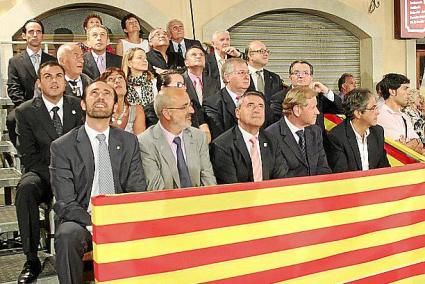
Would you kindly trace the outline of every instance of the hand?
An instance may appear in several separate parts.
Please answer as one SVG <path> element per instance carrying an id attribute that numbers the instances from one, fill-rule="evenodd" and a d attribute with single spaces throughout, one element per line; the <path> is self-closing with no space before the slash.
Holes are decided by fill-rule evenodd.
<path id="1" fill-rule="evenodd" d="M 407 140 L 404 136 L 400 136 L 402 137 L 399 140 L 399 142 L 413 150 L 417 152 L 422 154 L 424 152 L 423 145 L 419 139 L 412 139 L 408 141 Z"/>
<path id="2" fill-rule="evenodd" d="M 234 47 L 231 46 L 223 48 L 223 51 L 227 54 L 233 57 L 240 57 L 241 55 L 241 53 Z"/>
<path id="3" fill-rule="evenodd" d="M 311 89 L 312 89 L 316 92 L 318 93 L 322 93 L 327 94 L 329 92 L 329 88 L 324 85 L 320 82 L 313 82 L 311 85 Z"/>
<path id="4" fill-rule="evenodd" d="M 157 67 L 153 66 L 153 68 L 157 74 L 161 75 L 163 73 L 167 71 L 168 70 Z"/>

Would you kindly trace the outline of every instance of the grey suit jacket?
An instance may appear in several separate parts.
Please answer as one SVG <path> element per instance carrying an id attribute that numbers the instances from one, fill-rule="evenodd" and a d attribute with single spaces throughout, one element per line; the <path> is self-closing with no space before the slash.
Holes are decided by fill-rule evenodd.
<path id="1" fill-rule="evenodd" d="M 54 209 L 58 217 L 61 221 L 73 221 L 83 225 L 91 225 L 91 217 L 87 210 L 90 200 L 94 175 L 94 157 L 90 141 L 83 125 L 75 129 L 63 136 L 53 142 L 51 146 L 51 161 L 50 165 L 51 183 L 52 188 L 56 201 Z M 142 167 L 137 139 L 134 135 L 123 130 L 115 128 L 110 128 L 108 146 L 112 168 L 115 190 L 116 194 L 117 193 L 146 191 L 146 184 Z"/>
<path id="2" fill-rule="evenodd" d="M 139 142 L 143 167 L 145 170 L 148 187 L 148 190 L 156 190 L 180 188 L 180 181 L 177 167 L 176 160 L 158 122 L 156 125 L 152 126 L 139 136 Z M 193 187 L 215 185 L 216 181 L 210 160 L 207 140 L 205 134 L 200 130 L 192 127 L 183 130 L 183 138 L 188 169 Z"/>
<path id="3" fill-rule="evenodd" d="M 91 52 L 89 51 L 84 54 L 84 62 L 83 73 L 87 75 L 92 79 L 94 80 L 98 78 L 101 75 L 98 68 L 94 58 Z M 106 68 L 113 67 L 121 68 L 122 61 L 122 57 L 117 55 L 106 52 Z"/>

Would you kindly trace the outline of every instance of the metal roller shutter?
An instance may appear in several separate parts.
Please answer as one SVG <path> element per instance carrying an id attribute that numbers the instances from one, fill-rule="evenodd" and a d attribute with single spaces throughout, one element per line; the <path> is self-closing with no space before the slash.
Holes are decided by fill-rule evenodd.
<path id="1" fill-rule="evenodd" d="M 271 52 L 267 68 L 279 74 L 286 84 L 290 84 L 288 77 L 288 69 L 291 62 L 298 59 L 308 60 L 314 67 L 314 79 L 323 83 L 338 93 L 337 80 L 344 73 L 352 73 L 360 85 L 360 40 L 350 32 L 341 26 L 325 18 L 310 14 L 297 12 L 274 11 L 257 15 L 243 21 L 229 29 L 232 45 L 243 51 L 250 41 L 256 39 L 263 41 Z"/>

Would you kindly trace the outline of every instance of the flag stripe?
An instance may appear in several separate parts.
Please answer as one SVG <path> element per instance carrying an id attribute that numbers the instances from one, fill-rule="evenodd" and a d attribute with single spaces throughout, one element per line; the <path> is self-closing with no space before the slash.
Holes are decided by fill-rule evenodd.
<path id="1" fill-rule="evenodd" d="M 420 275 L 425 273 L 425 262 L 422 262 L 414 264 L 408 266 L 388 271 L 382 273 L 357 280 L 346 283 L 348 284 L 358 284 L 381 283 L 387 283 L 408 278 L 415 276 Z"/>
<path id="2" fill-rule="evenodd" d="M 411 277 L 401 280 L 393 282 L 392 284 L 412 284 L 425 283 L 425 274 L 420 274 L 422 275 L 419 275 Z M 421 272 L 424 273 L 424 271 Z"/>
<path id="3" fill-rule="evenodd" d="M 95 259 L 97 263 L 104 263 L 149 257 L 182 251 L 209 247 L 276 236 L 320 228 L 370 220 L 408 211 L 420 210 L 423 209 L 425 202 L 425 196 L 404 199 L 400 201 L 388 202 L 383 204 L 371 205 L 328 212 L 288 218 L 230 227 L 207 230 L 177 235 L 131 241 L 122 243 L 94 244 Z"/>
<path id="4" fill-rule="evenodd" d="M 98 272 L 102 275 L 102 280 L 108 280 L 116 278 L 127 278 L 131 277 L 177 270 L 240 258 L 286 250 L 349 238 L 370 233 L 376 231 L 410 225 L 425 221 L 425 210 L 403 213 L 386 217 L 381 219 L 336 226 L 286 235 L 227 245 L 171 254 L 149 258 L 107 263 L 97 265 Z M 144 266 L 143 271 L 137 269 Z"/>
<path id="5" fill-rule="evenodd" d="M 413 186 L 412 185 L 399 187 L 351 194 L 317 199 L 253 207 L 201 214 L 147 221 L 98 226 L 92 239 L 98 244 L 121 242 L 162 236 L 179 234 L 203 230 L 239 225 L 270 220 L 323 212 L 384 202 L 394 201 L 414 196 L 425 195 L 425 185 Z M 127 234 L 115 234 L 122 231 L 131 232 Z"/>
<path id="6" fill-rule="evenodd" d="M 329 181 L 321 183 L 307 184 L 288 186 L 276 188 L 266 188 L 259 190 L 241 191 L 203 196 L 182 198 L 177 199 L 146 202 L 139 202 L 124 204 L 101 206 L 94 206 L 93 211 L 93 225 L 103 225 L 141 221 L 219 211 L 273 204 L 340 195 L 358 192 L 370 191 L 382 188 L 394 187 L 408 185 L 414 183 L 421 183 L 425 182 L 425 168 L 420 170 L 396 173 L 380 176 L 370 176 L 346 180 Z M 138 211 L 138 215 L 133 213 Z"/>

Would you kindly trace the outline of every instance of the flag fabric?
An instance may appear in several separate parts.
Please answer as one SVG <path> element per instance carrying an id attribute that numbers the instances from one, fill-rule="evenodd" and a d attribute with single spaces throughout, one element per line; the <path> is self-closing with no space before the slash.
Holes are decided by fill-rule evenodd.
<path id="1" fill-rule="evenodd" d="M 100 283 L 312 283 L 425 283 L 425 164 L 417 163 L 400 167 L 308 177 L 292 178 L 259 182 L 179 190 L 170 190 L 110 196 L 98 196 L 93 198 L 93 235 L 95 280 Z"/>

